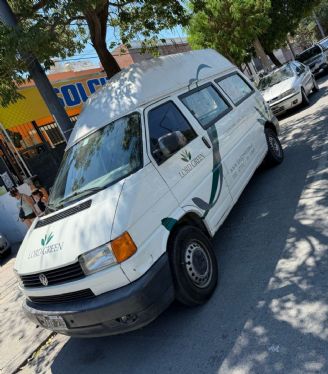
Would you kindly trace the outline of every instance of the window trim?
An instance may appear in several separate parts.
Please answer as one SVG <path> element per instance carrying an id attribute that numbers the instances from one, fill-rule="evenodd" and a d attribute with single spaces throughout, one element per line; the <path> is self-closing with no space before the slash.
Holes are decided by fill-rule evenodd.
<path id="1" fill-rule="evenodd" d="M 173 156 L 177 154 L 182 149 L 192 142 L 193 141 L 198 138 L 199 135 L 190 122 L 183 113 L 175 102 L 171 99 L 168 100 L 148 109 L 145 114 L 146 120 L 146 124 L 147 128 L 146 131 L 147 139 L 146 144 L 149 144 L 149 152 L 151 157 L 156 163 L 159 166 L 166 162 L 167 161 Z M 178 111 L 188 124 L 193 132 L 194 132 L 195 136 L 192 140 L 188 141 L 186 145 L 170 155 L 169 157 L 164 160 L 160 162 L 159 163 L 153 155 L 151 147 L 150 136 L 149 116 L 150 112 L 162 106 L 167 104 L 168 103 L 172 103 Z"/>
<path id="2" fill-rule="evenodd" d="M 220 91 L 213 83 L 211 80 L 210 82 L 206 83 L 180 95 L 178 97 L 180 101 L 186 108 L 191 114 L 203 129 L 206 130 L 212 126 L 216 123 L 227 114 L 233 110 L 233 108 L 229 102 Z M 205 88 L 209 87 L 210 85 L 228 107 L 228 108 L 221 113 L 215 118 L 205 125 L 202 124 L 196 116 L 192 112 L 188 106 L 182 101 L 184 98 L 189 96 L 194 93 L 202 90 Z"/>
<path id="3" fill-rule="evenodd" d="M 233 72 L 221 77 L 214 80 L 215 82 L 231 101 L 236 107 L 253 95 L 255 91 L 254 87 L 253 87 L 236 71 Z M 229 94 L 225 91 L 223 87 L 220 86 L 219 82 L 220 82 L 234 75 L 237 75 L 251 90 L 251 92 L 235 103 L 234 102 Z"/>

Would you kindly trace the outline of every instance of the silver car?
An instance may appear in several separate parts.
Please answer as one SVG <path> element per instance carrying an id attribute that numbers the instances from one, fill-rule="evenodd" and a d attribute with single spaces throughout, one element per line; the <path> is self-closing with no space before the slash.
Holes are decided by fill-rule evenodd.
<path id="1" fill-rule="evenodd" d="M 318 91 L 319 87 L 314 76 L 308 66 L 296 61 L 292 61 L 275 70 L 260 80 L 258 87 L 264 98 L 270 106 L 272 111 L 275 115 L 279 115 L 291 108 L 302 104 L 307 106 L 309 103 L 308 95 L 312 92 Z"/>
<path id="2" fill-rule="evenodd" d="M 5 254 L 9 253 L 11 251 L 11 247 L 10 243 L 4 235 L 0 233 L 0 257 L 1 257 Z"/>

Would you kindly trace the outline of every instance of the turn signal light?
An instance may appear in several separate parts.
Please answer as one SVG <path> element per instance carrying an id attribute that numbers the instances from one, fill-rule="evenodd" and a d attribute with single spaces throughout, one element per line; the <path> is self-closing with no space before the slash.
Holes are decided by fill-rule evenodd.
<path id="1" fill-rule="evenodd" d="M 122 235 L 115 239 L 111 242 L 111 247 L 114 254 L 118 263 L 122 262 L 126 260 L 134 254 L 137 250 L 137 248 L 134 242 L 128 232 L 124 232 Z"/>

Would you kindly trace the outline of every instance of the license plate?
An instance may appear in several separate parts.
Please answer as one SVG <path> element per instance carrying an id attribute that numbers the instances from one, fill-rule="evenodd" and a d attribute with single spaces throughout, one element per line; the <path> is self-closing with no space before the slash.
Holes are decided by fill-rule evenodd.
<path id="1" fill-rule="evenodd" d="M 60 330 L 67 329 L 66 323 L 65 322 L 63 318 L 59 316 L 39 316 L 38 319 L 42 326 L 51 330 Z"/>

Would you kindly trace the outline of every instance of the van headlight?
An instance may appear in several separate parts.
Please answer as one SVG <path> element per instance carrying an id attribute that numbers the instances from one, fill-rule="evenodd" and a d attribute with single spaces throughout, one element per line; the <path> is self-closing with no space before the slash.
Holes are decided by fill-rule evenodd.
<path id="1" fill-rule="evenodd" d="M 92 250 L 84 254 L 79 257 L 79 261 L 83 270 L 86 275 L 91 274 L 99 271 L 109 267 L 117 263 L 114 255 L 111 249 L 110 243 L 103 245 Z"/>
<path id="2" fill-rule="evenodd" d="M 123 234 L 112 241 L 111 242 L 96 248 L 84 254 L 79 257 L 79 261 L 85 274 L 91 274 L 99 271 L 124 261 L 133 255 L 137 251 L 137 247 L 128 232 L 124 232 Z"/>

